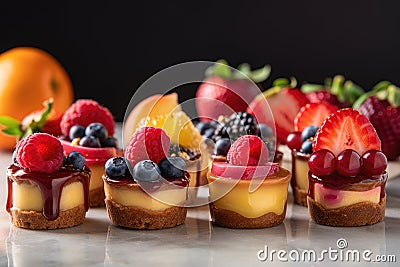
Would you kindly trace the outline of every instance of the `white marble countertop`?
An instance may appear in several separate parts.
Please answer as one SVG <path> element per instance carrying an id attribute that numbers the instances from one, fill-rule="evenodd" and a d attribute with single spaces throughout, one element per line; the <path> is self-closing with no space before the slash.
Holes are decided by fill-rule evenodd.
<path id="1" fill-rule="evenodd" d="M 347 264 L 363 266 L 366 262 L 361 255 L 372 260 L 379 255 L 393 261 L 393 256 L 400 263 L 400 179 L 391 178 L 387 185 L 387 205 L 385 221 L 370 226 L 347 228 L 337 228 L 318 225 L 310 221 L 306 207 L 294 205 L 291 191 L 289 194 L 286 218 L 282 224 L 276 227 L 253 230 L 244 230 L 226 229 L 210 224 L 208 206 L 189 209 L 185 224 L 174 228 L 162 230 L 130 230 L 117 227 L 111 224 L 103 207 L 88 210 L 86 221 L 80 226 L 60 230 L 38 231 L 20 229 L 10 225 L 8 215 L 5 210 L 6 189 L 5 170 L 11 159 L 11 153 L 0 152 L 0 170 L 3 174 L 0 190 L 0 203 L 4 203 L 0 211 L 0 266 L 90 266 L 248 266 L 268 264 L 280 265 L 287 264 L 297 264 L 291 258 L 304 254 L 307 258 L 300 264 L 310 266 L 319 266 L 325 264 Z M 270 255 L 273 250 L 278 252 L 264 261 L 260 261 L 257 254 L 262 258 L 266 255 L 259 250 L 265 250 L 266 246 Z M 353 262 L 350 254 L 357 250 L 360 256 L 360 262 Z M 338 239 L 345 239 L 347 247 L 340 250 L 337 245 Z M 391 164 L 392 174 L 400 171 L 400 163 Z M 315 251 L 317 261 L 309 260 L 307 255 L 311 255 Z M 328 250 L 338 250 L 329 257 Z M 281 254 L 281 261 L 277 256 L 279 250 Z M 339 258 L 335 261 L 336 254 Z M 324 257 L 323 261 L 317 260 Z M 351 261 L 346 261 L 347 256 Z M 285 161 L 286 167 L 289 162 Z"/>

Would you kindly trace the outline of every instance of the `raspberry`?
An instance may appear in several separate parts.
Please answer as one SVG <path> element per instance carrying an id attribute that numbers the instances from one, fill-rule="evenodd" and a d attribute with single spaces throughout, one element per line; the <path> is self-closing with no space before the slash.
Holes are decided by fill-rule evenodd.
<path id="1" fill-rule="evenodd" d="M 89 99 L 80 99 L 70 106 L 64 114 L 61 120 L 60 126 L 63 136 L 69 136 L 69 131 L 72 126 L 76 125 L 80 125 L 84 127 L 88 126 L 91 123 L 96 122 L 100 123 L 104 125 L 108 132 L 109 136 L 114 136 L 115 121 L 110 111 L 106 108 L 102 106 L 97 102 L 93 100 Z"/>
<path id="2" fill-rule="evenodd" d="M 125 153 L 125 157 L 133 167 L 140 161 L 149 159 L 157 164 L 167 155 L 170 145 L 170 139 L 166 133 L 162 129 L 158 128 L 150 127 L 142 127 L 135 132 L 126 148 Z"/>
<path id="3" fill-rule="evenodd" d="M 252 135 L 245 135 L 238 138 L 232 145 L 228 152 L 227 157 L 227 161 L 231 164 L 241 166 L 248 166 L 265 165 L 268 161 L 268 149 L 266 145 L 258 136 Z"/>
<path id="4" fill-rule="evenodd" d="M 16 157 L 17 161 L 21 167 L 30 171 L 34 171 L 50 173 L 55 171 L 59 169 L 62 164 L 63 160 L 63 147 L 60 141 L 52 135 L 44 133 L 35 133 L 23 139 L 17 144 L 16 151 Z"/>

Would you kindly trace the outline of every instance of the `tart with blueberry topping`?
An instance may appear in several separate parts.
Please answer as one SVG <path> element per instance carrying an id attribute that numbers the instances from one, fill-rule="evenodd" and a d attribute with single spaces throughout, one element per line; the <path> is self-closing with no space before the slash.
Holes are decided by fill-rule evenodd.
<path id="1" fill-rule="evenodd" d="M 326 102 L 320 102 L 318 103 L 311 103 L 307 104 L 301 108 L 294 121 L 294 126 L 295 132 L 293 132 L 288 135 L 286 145 L 291 149 L 292 165 L 292 174 L 291 185 L 295 203 L 303 206 L 307 206 L 307 195 L 309 187 L 308 176 L 309 167 L 308 166 L 308 160 L 312 152 L 312 143 L 316 133 L 322 123 L 328 116 L 336 111 L 337 107 Z"/>
<path id="2" fill-rule="evenodd" d="M 252 135 L 245 135 L 240 137 L 233 143 L 228 152 L 227 157 L 227 162 L 222 162 L 214 161 L 211 169 L 208 174 L 209 190 L 211 202 L 210 205 L 210 211 L 213 223 L 220 226 L 232 228 L 259 228 L 268 227 L 280 224 L 284 220 L 286 213 L 286 209 L 288 186 L 291 175 L 289 171 L 278 166 L 280 164 L 268 162 L 268 150 L 266 145 L 258 136 Z"/>
<path id="3" fill-rule="evenodd" d="M 89 194 L 90 170 L 85 164 L 85 159 L 79 152 L 71 152 L 65 157 L 63 153 L 63 147 L 58 139 L 48 134 L 42 133 L 37 133 L 28 136 L 18 142 L 15 153 L 15 157 L 12 164 L 7 169 L 8 196 L 7 198 L 6 209 L 10 215 L 11 222 L 14 226 L 31 229 L 53 229 L 70 227 L 83 223 L 87 211 L 89 207 Z"/>
<path id="4" fill-rule="evenodd" d="M 104 206 L 104 193 L 102 176 L 104 171 L 104 164 L 110 158 L 120 155 L 121 152 L 117 145 L 117 140 L 113 137 L 115 125 L 113 117 L 110 111 L 93 100 L 81 99 L 72 104 L 62 117 L 60 125 L 63 135 L 60 139 L 66 152 L 77 151 L 81 153 L 86 159 L 86 164 L 90 167 L 92 174 L 90 185 L 90 207 Z"/>
<path id="5" fill-rule="evenodd" d="M 385 194 L 387 160 L 385 155 L 381 151 L 381 142 L 374 128 L 368 119 L 357 111 L 349 108 L 340 110 L 328 117 L 319 129 L 313 142 L 313 153 L 310 157 L 308 163 L 310 169 L 309 174 L 309 190 L 307 199 L 310 216 L 316 223 L 331 226 L 359 226 L 378 223 L 384 219 L 386 198 Z"/>
<path id="6" fill-rule="evenodd" d="M 142 127 L 134 133 L 125 151 L 125 158 L 117 157 L 109 159 L 105 165 L 105 174 L 103 175 L 105 195 L 105 201 L 109 217 L 112 223 L 119 226 L 136 229 L 162 229 L 176 226 L 185 222 L 187 210 L 184 206 L 187 199 L 187 189 L 190 181 L 185 160 L 180 157 L 167 157 L 170 144 L 170 139 L 162 129 L 150 127 Z"/>

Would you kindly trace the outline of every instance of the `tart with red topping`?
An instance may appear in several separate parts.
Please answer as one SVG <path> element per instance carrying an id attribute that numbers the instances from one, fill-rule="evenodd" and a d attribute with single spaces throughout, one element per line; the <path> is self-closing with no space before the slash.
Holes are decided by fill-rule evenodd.
<path id="1" fill-rule="evenodd" d="M 313 142 L 313 152 L 308 161 L 309 169 L 309 188 L 307 200 L 310 216 L 316 223 L 331 226 L 357 226 L 374 224 L 384 219 L 386 198 L 385 193 L 385 186 L 388 175 L 386 171 L 387 161 L 386 157 L 381 151 L 381 142 L 374 128 L 368 119 L 357 111 L 349 108 L 339 110 L 327 118 L 319 129 Z"/>
<path id="2" fill-rule="evenodd" d="M 84 221 L 86 213 L 89 207 L 89 194 L 90 170 L 85 164 L 85 159 L 79 152 L 71 152 L 65 156 L 61 142 L 56 138 L 51 135 L 43 133 L 36 133 L 28 136 L 18 142 L 13 159 L 13 163 L 8 167 L 7 172 L 8 193 L 6 209 L 10 216 L 12 224 L 18 227 L 32 229 L 53 229 L 70 227 L 80 224 Z"/>
<path id="3" fill-rule="evenodd" d="M 268 149 L 264 142 L 258 136 L 252 135 L 245 135 L 238 138 L 232 145 L 227 154 L 227 162 L 222 162 L 214 161 L 211 169 L 208 173 L 209 191 L 211 201 L 210 206 L 210 210 L 213 223 L 220 226 L 232 228 L 259 228 L 268 227 L 280 224 L 285 217 L 286 212 L 287 194 L 288 186 L 291 175 L 289 171 L 281 167 L 276 163 L 268 162 Z"/>
<path id="4" fill-rule="evenodd" d="M 108 160 L 105 165 L 105 174 L 103 175 L 105 195 L 105 202 L 110 220 L 118 226 L 136 229 L 160 229 L 172 227 L 182 224 L 186 218 L 187 209 L 184 205 L 187 199 L 187 191 L 190 179 L 185 160 L 179 156 L 171 157 L 167 156 L 170 145 L 170 138 L 162 129 L 151 127 L 142 127 L 134 133 L 125 151 L 125 158 L 115 157 Z"/>
<path id="5" fill-rule="evenodd" d="M 81 153 L 86 159 L 86 163 L 92 171 L 92 175 L 90 183 L 90 207 L 104 206 L 104 193 L 102 176 L 104 172 L 104 164 L 110 158 L 120 155 L 121 151 L 118 149 L 117 140 L 113 137 L 115 129 L 115 123 L 111 112 L 106 108 L 102 106 L 96 101 L 87 99 L 80 99 L 70 106 L 63 116 L 60 123 L 61 129 L 63 135 L 60 139 L 66 152 L 77 151 Z"/>
<path id="6" fill-rule="evenodd" d="M 307 206 L 307 195 L 309 186 L 308 177 L 308 160 L 312 152 L 312 143 L 316 133 L 322 123 L 328 116 L 336 111 L 337 107 L 326 102 L 319 102 L 317 103 L 311 103 L 307 104 L 301 108 L 294 121 L 294 126 L 295 132 L 293 132 L 288 135 L 286 144 L 291 149 L 292 163 L 292 174 L 291 185 L 295 203 L 303 206 Z"/>

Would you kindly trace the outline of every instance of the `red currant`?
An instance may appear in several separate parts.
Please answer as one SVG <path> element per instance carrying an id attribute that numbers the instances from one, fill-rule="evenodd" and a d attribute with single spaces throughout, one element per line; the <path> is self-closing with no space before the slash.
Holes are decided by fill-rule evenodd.
<path id="1" fill-rule="evenodd" d="M 347 149 L 343 151 L 337 156 L 336 163 L 336 169 L 339 174 L 343 176 L 350 177 L 354 177 L 358 175 L 360 171 L 361 165 L 361 159 L 359 154 L 355 151 L 351 149 Z"/>
<path id="2" fill-rule="evenodd" d="M 295 150 L 300 151 L 301 147 L 303 142 L 301 136 L 302 133 L 300 132 L 291 132 L 287 137 L 287 141 L 286 143 L 288 147 L 292 150 Z"/>
<path id="3" fill-rule="evenodd" d="M 383 173 L 386 170 L 387 166 L 387 159 L 385 155 L 385 154 L 380 151 L 376 150 L 370 150 L 366 152 L 365 152 L 362 157 L 362 161 L 361 172 L 365 174 L 370 176 L 379 175 Z"/>
<path id="4" fill-rule="evenodd" d="M 335 170 L 335 155 L 330 151 L 326 149 L 322 149 L 313 153 L 310 157 L 308 161 L 308 164 L 311 172 L 315 175 L 319 176 L 323 176 L 332 174 Z"/>

